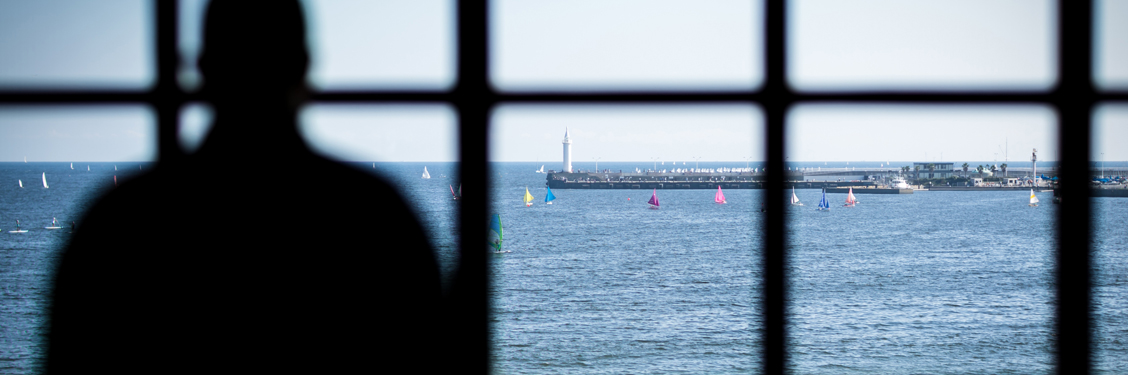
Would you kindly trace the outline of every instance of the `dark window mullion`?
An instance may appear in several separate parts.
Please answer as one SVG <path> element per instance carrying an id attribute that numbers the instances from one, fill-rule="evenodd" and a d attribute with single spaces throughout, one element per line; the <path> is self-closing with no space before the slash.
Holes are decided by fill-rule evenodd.
<path id="1" fill-rule="evenodd" d="M 1087 0 L 1063 1 L 1058 2 L 1059 58 L 1059 84 L 1055 92 L 1054 105 L 1059 115 L 1060 195 L 1064 201 L 1059 205 L 1056 223 L 1058 241 L 1055 265 L 1056 289 L 1055 334 L 1056 371 L 1060 374 L 1089 374 L 1092 368 L 1091 266 L 1090 245 L 1090 195 L 1089 178 L 1091 114 L 1097 96 L 1092 85 L 1092 3 Z"/>
<path id="2" fill-rule="evenodd" d="M 154 0 L 156 35 L 155 41 L 157 80 L 152 91 L 149 96 L 150 102 L 155 108 L 157 116 L 157 143 L 158 161 L 164 162 L 173 161 L 179 158 L 182 154 L 178 141 L 179 110 L 183 99 L 176 77 L 179 60 L 177 50 L 177 18 L 178 2 Z"/>

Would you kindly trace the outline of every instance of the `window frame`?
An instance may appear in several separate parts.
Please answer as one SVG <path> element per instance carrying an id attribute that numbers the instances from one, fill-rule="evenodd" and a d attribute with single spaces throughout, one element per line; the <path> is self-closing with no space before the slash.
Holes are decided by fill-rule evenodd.
<path id="1" fill-rule="evenodd" d="M 1053 343 L 1056 373 L 1089 374 L 1092 368 L 1091 221 L 1068 219 L 1092 217 L 1087 173 L 1090 160 L 1091 115 L 1098 104 L 1128 101 L 1125 92 L 1099 92 L 1093 82 L 1093 1 L 1057 1 L 1057 83 L 1046 92 L 975 91 L 795 92 L 786 83 L 786 0 L 764 0 L 765 73 L 760 90 L 746 93 L 665 91 L 552 93 L 548 92 L 505 93 L 495 90 L 489 82 L 488 5 L 485 0 L 457 1 L 457 82 L 450 91 L 440 92 L 362 90 L 314 92 L 310 103 L 442 103 L 454 107 L 458 115 L 460 176 L 467 188 L 459 216 L 460 228 L 477 228 L 487 220 L 489 127 L 491 111 L 500 103 L 587 104 L 626 103 L 739 103 L 760 106 L 766 118 L 766 194 L 783 196 L 784 190 L 785 118 L 790 108 L 798 103 L 905 104 L 976 103 L 1001 104 L 1040 104 L 1054 109 L 1058 115 L 1058 143 L 1061 182 L 1058 188 L 1066 203 L 1058 206 L 1055 228 L 1055 308 Z M 23 104 L 145 104 L 157 112 L 158 164 L 173 163 L 184 157 L 177 140 L 180 108 L 202 97 L 182 90 L 176 78 L 178 67 L 178 1 L 154 1 L 156 83 L 148 90 L 0 90 L 0 105 Z M 763 318 L 761 360 L 763 373 L 783 374 L 787 367 L 787 261 L 785 226 L 787 213 L 781 200 L 767 200 L 765 207 L 768 220 L 764 220 L 763 284 L 760 309 Z M 464 353 L 459 359 L 467 373 L 490 373 L 489 284 L 490 277 L 485 250 L 462 252 L 450 306 L 454 311 L 449 340 Z M 460 248 L 473 250 L 486 241 L 485 230 L 461 230 Z"/>

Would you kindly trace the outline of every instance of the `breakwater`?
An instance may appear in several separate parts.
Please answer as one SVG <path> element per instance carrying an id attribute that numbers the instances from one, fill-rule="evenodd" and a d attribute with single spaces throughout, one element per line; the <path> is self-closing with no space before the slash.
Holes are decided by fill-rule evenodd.
<path id="1" fill-rule="evenodd" d="M 850 186 L 848 187 L 828 187 L 826 190 L 827 193 L 838 193 L 845 194 L 849 192 L 852 187 L 853 189 L 853 194 L 913 194 L 914 190 L 912 189 L 897 189 L 885 188 L 874 186 Z"/>
<path id="2" fill-rule="evenodd" d="M 651 172 L 629 173 L 608 171 L 603 173 L 589 172 L 549 172 L 546 177 L 546 185 L 553 189 L 718 189 L 764 189 L 765 176 L 763 172 L 756 173 L 752 172 L 705 173 L 684 172 L 674 173 Z M 871 180 L 861 181 L 803 181 L 802 172 L 790 171 L 786 173 L 787 180 L 786 187 L 800 189 L 820 189 L 834 187 L 875 187 L 875 182 Z"/>

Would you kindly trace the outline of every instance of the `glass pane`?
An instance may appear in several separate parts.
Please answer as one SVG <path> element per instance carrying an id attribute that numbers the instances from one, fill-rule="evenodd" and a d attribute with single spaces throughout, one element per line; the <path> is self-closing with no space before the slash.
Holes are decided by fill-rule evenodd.
<path id="1" fill-rule="evenodd" d="M 54 278 L 54 270 L 63 246 L 68 242 L 73 222 L 78 222 L 97 196 L 115 186 L 115 181 L 125 179 L 149 168 L 155 157 L 156 132 L 155 118 L 149 108 L 135 105 L 91 106 L 0 106 L 0 165 L 0 239 L 0 307 L 0 319 L 4 328 L 0 330 L 0 362 L 4 363 L 2 373 L 39 374 L 46 354 L 47 315 Z M 21 233 L 11 232 L 18 229 L 27 231 Z"/>
<path id="2" fill-rule="evenodd" d="M 1052 181 L 1034 176 L 1056 177 L 1057 118 L 1052 109 L 1033 105 L 798 105 L 787 117 L 788 163 L 792 190 L 779 200 L 796 196 L 802 205 L 791 204 L 788 216 L 791 269 L 790 351 L 796 373 L 839 373 L 846 369 L 861 373 L 1002 373 L 1009 372 L 1046 373 L 1052 370 L 1054 231 L 1057 204 L 1052 204 Z M 1032 149 L 1037 149 L 1037 173 L 1032 162 Z M 824 198 L 830 210 L 818 210 Z M 1014 161 L 1008 148 L 1015 143 Z"/>
<path id="3" fill-rule="evenodd" d="M 314 1 L 302 1 L 306 12 L 311 58 L 309 80 L 314 87 L 321 90 L 386 89 L 442 90 L 452 86 L 455 78 L 455 52 L 454 1 L 447 0 L 391 1 Z M 180 71 L 180 80 L 183 86 L 190 89 L 197 88 L 200 78 L 195 65 L 201 46 L 202 20 L 207 0 L 181 0 L 180 5 L 180 46 L 182 59 Z"/>
<path id="4" fill-rule="evenodd" d="M 334 105 L 321 104 L 308 106 L 301 112 L 300 129 L 308 144 L 313 150 L 327 157 L 353 166 L 381 177 L 399 189 L 401 195 L 408 200 L 431 237 L 431 244 L 435 247 L 445 283 L 449 283 L 458 261 L 457 203 L 451 200 L 450 190 L 459 189 L 457 138 L 458 131 L 455 111 L 449 106 L 412 104 L 400 105 Z"/>
<path id="5" fill-rule="evenodd" d="M 1128 300 L 1126 290 L 1128 283 L 1128 235 L 1128 218 L 1123 214 L 1128 207 L 1128 188 L 1125 181 L 1128 176 L 1128 151 L 1121 146 L 1128 137 L 1128 104 L 1119 103 L 1102 105 L 1095 111 L 1092 139 L 1091 158 L 1094 162 L 1092 173 L 1094 189 L 1092 202 L 1093 216 L 1093 274 L 1094 368 L 1098 371 L 1113 373 L 1120 371 L 1128 361 L 1128 324 L 1123 317 L 1128 308 Z"/>
<path id="6" fill-rule="evenodd" d="M 153 43 L 152 1 L 139 0 L 112 0 L 100 1 L 51 0 L 47 1 L 0 1 L 0 57 L 0 89 L 141 89 L 149 87 L 155 78 Z"/>
<path id="7" fill-rule="evenodd" d="M 1128 2 L 1120 1 L 1099 0 L 1094 2 L 1094 75 L 1097 86 L 1102 89 L 1122 91 L 1128 89 Z"/>
<path id="8" fill-rule="evenodd" d="M 493 365 L 498 372 L 507 373 L 536 368 L 558 373 L 589 372 L 593 367 L 608 373 L 749 373 L 759 369 L 759 299 L 762 190 L 750 189 L 762 175 L 747 172 L 745 168 L 763 168 L 763 118 L 758 108 L 745 105 L 503 105 L 493 115 L 491 134 L 492 213 L 500 219 L 501 235 L 492 256 Z M 565 160 L 571 160 L 572 173 L 565 173 Z M 523 204 L 526 193 L 532 197 L 531 205 Z M 660 208 L 647 208 L 652 197 Z M 720 195 L 727 204 L 715 203 Z"/>
<path id="9" fill-rule="evenodd" d="M 1055 84 L 1057 64 L 1056 3 L 1048 0 L 1025 1 L 1017 0 L 984 2 L 972 0 L 938 0 L 906 2 L 891 0 L 863 0 L 846 2 L 830 0 L 795 0 L 789 2 L 788 43 L 788 79 L 796 89 L 817 91 L 882 90 L 1045 90 Z"/>
<path id="10" fill-rule="evenodd" d="M 211 129 L 214 114 L 210 105 L 201 103 L 192 103 L 182 108 L 178 133 L 178 140 L 181 147 L 186 153 L 193 153 L 200 147 Z"/>
<path id="11" fill-rule="evenodd" d="M 763 82 L 762 1 L 717 1 L 690 3 L 664 0 L 660 1 L 631 0 L 621 1 L 525 1 L 502 0 L 490 2 L 491 82 L 502 91 L 589 91 L 669 89 L 676 90 L 752 90 Z"/>

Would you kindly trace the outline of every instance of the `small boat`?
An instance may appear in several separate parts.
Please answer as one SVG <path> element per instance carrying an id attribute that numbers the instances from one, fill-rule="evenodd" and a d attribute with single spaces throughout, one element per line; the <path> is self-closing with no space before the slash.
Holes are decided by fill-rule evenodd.
<path id="1" fill-rule="evenodd" d="M 75 169 L 73 167 L 73 163 L 70 163 L 70 168 L 71 170 Z"/>
<path id="2" fill-rule="evenodd" d="M 431 177 L 428 171 L 427 170 L 426 165 L 422 174 L 422 178 L 425 179 L 430 179 Z"/>
<path id="3" fill-rule="evenodd" d="M 1038 198 L 1035 195 L 1032 189 L 1031 190 L 1029 200 L 1029 206 L 1033 207 L 1037 207 L 1039 202 Z"/>
<path id="4" fill-rule="evenodd" d="M 453 200 L 457 201 L 461 199 L 461 196 L 458 194 L 456 194 L 452 186 L 453 185 L 447 185 L 450 186 L 450 190 L 452 195 Z M 459 191 L 460 192 L 461 190 L 461 185 Z"/>
<path id="5" fill-rule="evenodd" d="M 45 227 L 45 229 L 52 230 L 60 229 L 63 228 L 59 226 L 57 222 L 56 218 L 53 217 L 51 225 L 47 227 Z"/>
<path id="6" fill-rule="evenodd" d="M 829 203 L 826 198 L 825 189 L 823 189 L 822 193 L 822 197 L 820 201 L 818 206 L 817 211 L 829 211 L 830 207 Z"/>
<path id="7" fill-rule="evenodd" d="M 9 233 L 26 233 L 29 231 L 25 230 L 22 230 L 20 227 L 20 222 L 19 220 L 15 220 L 17 221 L 16 229 L 14 230 L 9 231 Z"/>
<path id="8" fill-rule="evenodd" d="M 715 203 L 721 204 L 725 204 L 726 200 L 723 194 L 720 186 L 718 184 L 718 190 L 715 195 Z"/>
<path id="9" fill-rule="evenodd" d="M 539 170 L 538 170 L 534 172 L 539 173 L 543 174 L 545 173 L 544 170 L 544 165 L 542 165 Z"/>
<path id="10" fill-rule="evenodd" d="M 489 244 L 493 249 L 494 254 L 510 253 L 512 251 L 502 250 L 503 240 L 503 229 L 499 214 L 496 214 L 492 216 L 489 226 Z"/>
<path id="11" fill-rule="evenodd" d="M 556 198 L 549 187 L 546 186 L 546 191 L 545 204 L 551 205 L 553 200 L 557 199 Z"/>
<path id="12" fill-rule="evenodd" d="M 87 167 L 87 171 L 90 171 L 90 167 L 88 165 Z"/>
<path id="13" fill-rule="evenodd" d="M 793 193 L 791 199 L 791 205 L 796 206 L 803 206 L 803 203 L 800 202 L 796 194 L 795 193 L 794 186 L 793 189 Z"/>
<path id="14" fill-rule="evenodd" d="M 22 188 L 23 188 L 22 180 L 18 180 L 19 187 Z"/>
<path id="15" fill-rule="evenodd" d="M 533 203 L 531 202 L 535 199 L 534 198 L 530 193 L 527 187 L 526 188 L 526 192 L 523 198 L 526 207 L 530 207 Z"/>
<path id="16" fill-rule="evenodd" d="M 45 171 L 42 175 L 42 179 L 43 187 L 45 188 L 49 188 L 45 177 Z"/>
<path id="17" fill-rule="evenodd" d="M 652 196 L 648 202 L 649 206 L 649 208 L 654 209 L 659 209 L 660 207 L 659 201 L 656 195 L 656 189 L 652 192 Z"/>
<path id="18" fill-rule="evenodd" d="M 842 206 L 847 207 L 854 207 L 857 203 L 857 201 L 855 197 L 852 192 L 852 186 L 848 191 L 848 195 L 845 204 Z"/>

